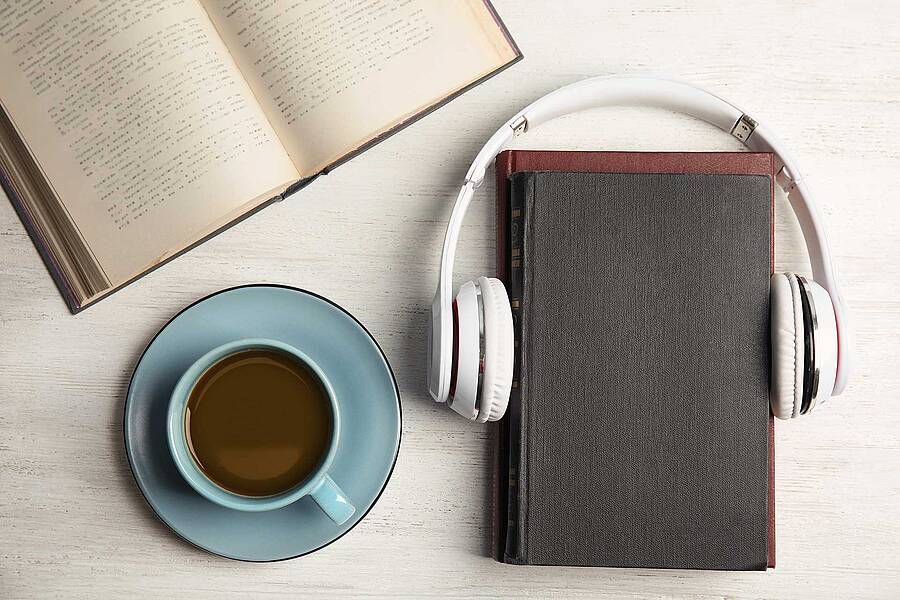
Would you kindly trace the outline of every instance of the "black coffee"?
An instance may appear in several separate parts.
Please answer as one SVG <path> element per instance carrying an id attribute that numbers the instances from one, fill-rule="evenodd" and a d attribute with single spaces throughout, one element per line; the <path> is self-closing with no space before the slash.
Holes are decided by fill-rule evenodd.
<path id="1" fill-rule="evenodd" d="M 292 357 L 276 350 L 252 349 L 236 353 L 221 360 L 205 371 L 191 392 L 185 415 L 185 431 L 190 451 L 203 473 L 220 487 L 237 494 L 255 497 L 271 496 L 286 491 L 305 480 L 317 467 L 329 448 L 332 428 L 332 409 L 327 394 L 315 373 Z"/>

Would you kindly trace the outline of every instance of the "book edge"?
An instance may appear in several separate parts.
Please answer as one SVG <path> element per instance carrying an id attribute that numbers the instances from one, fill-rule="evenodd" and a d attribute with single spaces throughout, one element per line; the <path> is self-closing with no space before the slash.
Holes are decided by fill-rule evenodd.
<path id="1" fill-rule="evenodd" d="M 71 314 L 75 314 L 82 309 L 70 288 L 64 274 L 55 257 L 46 244 L 29 212 L 27 207 L 17 193 L 8 175 L 4 169 L 0 168 L 0 185 L 7 196 L 12 206 L 43 262 L 50 276 L 67 306 Z"/>
<path id="2" fill-rule="evenodd" d="M 506 522 L 505 543 L 502 549 L 503 562 L 511 564 L 529 564 L 528 522 L 529 448 L 527 437 L 522 432 L 529 429 L 528 405 L 524 402 L 523 383 L 526 366 L 519 358 L 523 353 L 520 348 L 524 335 L 524 323 L 522 309 L 526 303 L 525 294 L 528 288 L 525 284 L 526 271 L 523 263 L 528 237 L 525 215 L 533 201 L 535 177 L 530 173 L 520 173 L 508 178 L 509 240 L 509 291 L 516 344 L 514 353 L 513 384 L 510 395 L 510 406 L 505 419 L 507 434 L 506 446 L 507 474 L 505 490 Z M 518 225 L 519 235 L 514 237 L 512 233 L 514 223 Z M 517 249 L 519 253 L 519 263 L 515 261 L 513 253 Z"/>
<path id="3" fill-rule="evenodd" d="M 520 48 L 513 38 L 508 28 L 498 13 L 490 0 L 483 0 L 486 9 L 503 35 L 513 51 L 518 58 L 513 61 L 521 60 L 524 56 Z"/>

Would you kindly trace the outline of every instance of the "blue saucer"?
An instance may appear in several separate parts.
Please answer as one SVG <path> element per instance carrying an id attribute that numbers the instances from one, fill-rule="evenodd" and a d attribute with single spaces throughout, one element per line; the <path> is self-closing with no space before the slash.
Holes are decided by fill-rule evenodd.
<path id="1" fill-rule="evenodd" d="M 397 457 L 401 431 L 401 410 L 397 384 L 384 354 L 366 329 L 351 315 L 328 300 L 296 288 L 268 285 L 249 285 L 225 290 L 204 298 L 183 310 L 164 326 L 146 348 L 132 376 L 125 404 L 124 429 L 126 450 L 136 482 L 157 516 L 182 538 L 203 549 L 228 558 L 250 561 L 272 561 L 300 557 L 337 540 L 364 518 L 386 486 Z M 171 457 L 166 440 L 166 413 L 170 394 L 180 375 L 203 353 L 226 342 L 247 337 L 265 337 L 283 341 L 303 351 L 323 369 L 332 384 L 341 407 L 342 435 L 330 474 L 357 507 L 356 514 L 344 525 L 335 525 L 308 496 L 281 509 L 260 513 L 236 511 L 216 505 L 196 493 L 181 477 Z"/>

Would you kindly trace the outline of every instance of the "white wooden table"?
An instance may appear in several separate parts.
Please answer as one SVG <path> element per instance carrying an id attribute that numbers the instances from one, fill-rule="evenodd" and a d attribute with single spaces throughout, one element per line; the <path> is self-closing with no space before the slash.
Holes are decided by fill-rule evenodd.
<path id="1" fill-rule="evenodd" d="M 71 317 L 9 203 L 0 200 L 0 597 L 171 597 L 206 598 L 279 596 L 638 597 L 900 597 L 900 330 L 900 205 L 897 192 L 900 152 L 900 6 L 890 2 L 581 1 L 497 0 L 497 7 L 527 56 L 523 62 L 310 186 L 288 201 L 277 204 L 77 316 Z M 423 385 L 427 311 L 434 286 L 440 239 L 461 176 L 484 139 L 513 111 L 543 93 L 586 76 L 615 72 L 660 73 L 683 77 L 724 95 L 770 125 L 789 143 L 817 193 L 856 325 L 858 369 L 847 392 L 813 418 L 776 426 L 777 568 L 766 573 L 746 573 L 509 567 L 489 559 L 489 449 L 486 428 L 471 425 L 431 402 Z M 404 432 L 397 468 L 381 500 L 362 523 L 337 543 L 300 560 L 269 564 L 245 564 L 210 556 L 181 541 L 156 519 L 132 481 L 122 444 L 122 408 L 130 373 L 147 340 L 181 307 L 219 288 L 253 282 L 279 282 L 311 289 L 345 306 L 373 332 L 393 364 L 403 396 Z M 570 149 L 739 149 L 737 142 L 703 124 L 659 112 L 618 108 L 566 118 L 519 140 L 526 147 Z M 493 200 L 488 184 L 474 205 L 464 231 L 457 271 L 461 279 L 494 271 Z M 777 205 L 777 268 L 806 270 L 798 227 L 782 198 Z"/>

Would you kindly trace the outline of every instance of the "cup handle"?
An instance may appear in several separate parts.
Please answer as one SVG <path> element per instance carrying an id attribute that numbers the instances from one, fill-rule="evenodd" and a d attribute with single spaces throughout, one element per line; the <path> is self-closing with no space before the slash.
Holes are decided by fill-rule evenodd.
<path id="1" fill-rule="evenodd" d="M 338 525 L 345 523 L 355 512 L 355 508 L 341 489 L 326 473 L 316 488 L 311 492 L 311 496 L 327 516 Z"/>

